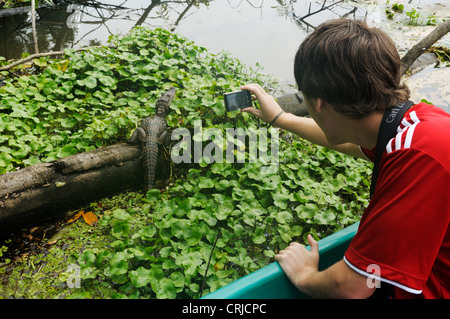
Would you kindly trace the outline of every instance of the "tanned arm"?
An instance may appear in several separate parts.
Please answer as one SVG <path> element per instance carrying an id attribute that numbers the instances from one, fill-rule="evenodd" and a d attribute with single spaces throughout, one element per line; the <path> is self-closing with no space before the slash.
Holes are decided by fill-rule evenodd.
<path id="1" fill-rule="evenodd" d="M 293 243 L 274 257 L 279 263 L 289 280 L 300 290 L 311 297 L 322 298 L 366 298 L 372 295 L 375 289 L 370 287 L 367 283 L 367 278 L 353 270 L 342 260 L 323 271 L 318 270 L 319 257 L 318 244 L 309 234 L 308 239 L 311 246 L 311 251 L 306 250 L 304 246 L 298 243 Z M 359 146 L 349 143 L 334 145 L 329 144 L 325 135 L 322 130 L 312 118 L 299 117 L 289 113 L 283 113 L 276 119 L 276 126 L 289 131 L 315 144 L 339 151 L 348 155 L 366 159 Z M 260 109 L 252 108 L 247 108 L 243 110 L 260 118 L 269 124 L 282 110 L 278 103 L 257 84 L 250 84 L 240 88 L 251 91 L 259 101 Z"/>
<path id="2" fill-rule="evenodd" d="M 283 113 L 276 121 L 276 126 L 291 132 L 315 144 L 344 153 L 351 156 L 368 160 L 362 152 L 359 146 L 351 143 L 347 143 L 338 145 L 330 145 L 321 129 L 313 119 L 304 117 L 300 117 L 290 113 Z M 260 110 L 252 107 L 241 110 L 250 113 L 260 118 L 265 122 L 270 123 L 282 110 L 281 108 L 272 96 L 266 93 L 262 87 L 257 84 L 252 84 L 241 87 L 241 89 L 248 90 L 254 94 L 260 105 Z"/>

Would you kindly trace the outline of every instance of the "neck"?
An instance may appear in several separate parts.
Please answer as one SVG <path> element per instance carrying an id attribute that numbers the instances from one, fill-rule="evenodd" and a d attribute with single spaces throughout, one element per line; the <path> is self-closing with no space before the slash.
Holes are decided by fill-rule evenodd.
<path id="1" fill-rule="evenodd" d="M 373 149 L 376 145 L 381 122 L 383 117 L 383 112 L 374 112 L 361 119 L 352 119 L 343 114 L 338 112 L 329 104 L 320 99 L 317 99 L 316 105 L 309 110 L 313 117 L 325 133 L 328 141 L 332 145 L 336 145 L 346 143 L 352 143 L 368 149 Z"/>
<path id="2" fill-rule="evenodd" d="M 350 138 L 354 144 L 363 146 L 365 148 L 369 149 L 373 149 L 376 145 L 381 122 L 383 116 L 383 112 L 375 112 L 366 117 L 362 119 L 354 120 L 350 120 L 349 128 L 352 133 Z"/>

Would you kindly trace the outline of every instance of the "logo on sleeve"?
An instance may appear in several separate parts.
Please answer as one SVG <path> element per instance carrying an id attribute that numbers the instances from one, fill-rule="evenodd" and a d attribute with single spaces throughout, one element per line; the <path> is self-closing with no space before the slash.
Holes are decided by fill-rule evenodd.
<path id="1" fill-rule="evenodd" d="M 387 144 L 386 149 L 388 155 L 394 151 L 403 149 L 407 149 L 411 147 L 413 137 L 416 126 L 420 123 L 420 121 L 415 111 L 413 111 L 408 116 L 403 119 L 401 123 L 397 129 L 397 133 L 395 137 L 390 140 Z"/>

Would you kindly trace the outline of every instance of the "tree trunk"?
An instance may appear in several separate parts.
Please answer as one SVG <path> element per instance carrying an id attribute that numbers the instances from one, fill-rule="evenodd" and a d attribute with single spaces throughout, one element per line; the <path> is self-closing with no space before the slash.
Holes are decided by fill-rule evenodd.
<path id="1" fill-rule="evenodd" d="M 33 40 L 34 42 L 35 54 L 39 54 L 38 43 L 36 28 L 36 10 L 35 6 L 36 6 L 35 0 L 31 0 L 31 10 L 32 28 Z"/>
<path id="2" fill-rule="evenodd" d="M 17 171 L 0 175 L 0 235 L 34 224 L 79 207 L 96 200 L 137 187 L 142 183 L 142 173 L 139 147 L 122 144 L 117 144 L 111 146 L 57 160 L 53 162 L 34 165 Z"/>

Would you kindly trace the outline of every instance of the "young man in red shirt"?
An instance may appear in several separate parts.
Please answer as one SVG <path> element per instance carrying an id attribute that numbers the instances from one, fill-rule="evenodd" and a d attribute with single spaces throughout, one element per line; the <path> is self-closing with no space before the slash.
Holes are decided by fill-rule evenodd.
<path id="1" fill-rule="evenodd" d="M 302 244 L 293 243 L 277 255 L 276 259 L 289 279 L 303 292 L 313 297 L 324 298 L 366 298 L 372 296 L 376 289 L 373 278 L 393 287 L 393 298 L 450 298 L 450 146 L 450 115 L 441 109 L 424 103 L 412 106 L 405 114 L 395 136 L 388 143 L 381 157 L 378 178 L 374 194 L 361 219 L 358 231 L 342 260 L 325 270 L 318 271 L 319 254 L 317 242 L 308 236 L 312 251 L 306 250 Z M 311 118 L 298 117 L 288 113 L 283 113 L 277 102 L 258 85 L 251 84 L 241 88 L 251 91 L 260 104 L 260 109 L 248 108 L 244 110 L 257 116 L 269 123 L 275 119 L 276 125 L 312 142 L 350 155 L 373 161 L 381 122 L 385 110 L 409 99 L 409 89 L 401 83 L 401 62 L 394 43 L 382 30 L 368 27 L 362 22 L 343 19 L 327 21 L 317 28 L 301 45 L 296 55 L 294 71 L 299 90 L 303 92 Z"/>

